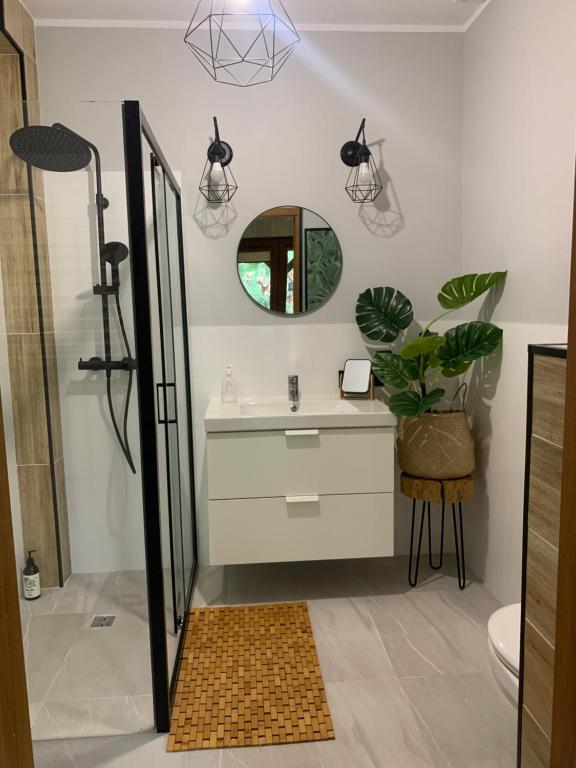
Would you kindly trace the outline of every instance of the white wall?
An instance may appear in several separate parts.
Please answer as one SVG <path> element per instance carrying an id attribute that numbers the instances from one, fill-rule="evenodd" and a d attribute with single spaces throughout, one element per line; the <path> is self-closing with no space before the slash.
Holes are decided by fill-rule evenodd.
<path id="1" fill-rule="evenodd" d="M 470 515 L 469 557 L 475 571 L 504 603 L 520 600 L 521 548 L 526 406 L 527 347 L 529 343 L 566 341 L 574 174 L 576 114 L 576 47 L 573 40 L 576 27 L 576 4 L 571 0 L 543 3 L 539 0 L 494 0 L 464 37 L 463 176 L 463 272 L 508 268 L 510 272 L 503 298 L 493 317 L 505 331 L 501 371 L 497 367 L 482 391 L 473 391 L 471 401 L 481 469 L 479 495 Z"/>
<path id="2" fill-rule="evenodd" d="M 122 160 L 115 135 L 106 140 L 105 125 L 94 122 L 76 102 L 82 99 L 139 99 L 171 165 L 181 172 L 184 200 L 188 296 L 191 331 L 196 461 L 199 473 L 201 556 L 207 556 L 203 416 L 209 397 L 218 394 L 225 363 L 234 363 L 242 392 L 284 392 L 287 373 L 300 373 L 304 393 L 335 392 L 338 371 L 346 357 L 362 354 L 363 346 L 353 321 L 357 293 L 373 285 L 392 284 L 412 296 L 419 318 L 433 316 L 437 288 L 461 269 L 461 39 L 460 35 L 323 33 L 307 34 L 297 53 L 272 85 L 242 90 L 213 83 L 186 48 L 178 31 L 158 30 L 40 28 L 37 38 L 44 116 L 73 115 L 76 129 L 101 141 L 106 169 L 121 170 Z M 344 270 L 338 292 L 326 306 L 307 318 L 281 319 L 266 315 L 245 296 L 236 274 L 236 246 L 246 225 L 263 210 L 282 204 L 298 204 L 317 211 L 335 228 L 343 246 Z M 368 118 L 368 137 L 385 167 L 389 183 L 376 208 L 357 209 L 343 191 L 348 172 L 339 159 L 340 145 L 354 136 L 362 117 Z M 215 114 L 219 119 L 222 137 L 233 145 L 236 154 L 233 169 L 241 188 L 228 210 L 207 211 L 197 191 Z M 97 554 L 104 542 L 93 538 L 92 549 Z M 109 494 L 106 515 L 118 499 Z"/>
<path id="3" fill-rule="evenodd" d="M 78 370 L 78 360 L 103 355 L 102 310 L 100 298 L 93 295 L 92 286 L 100 282 L 92 172 L 78 172 L 69 174 L 45 173 L 44 179 L 60 391 L 64 453 L 66 461 L 66 485 L 73 573 L 144 569 L 144 551 L 141 482 L 140 474 L 133 476 L 118 446 L 109 417 L 104 375 Z M 123 173 L 107 171 L 103 175 L 103 189 L 110 202 L 105 218 L 107 241 L 127 241 L 127 224 L 125 212 L 125 186 Z M 128 325 L 127 331 L 132 344 L 132 310 L 128 261 L 120 265 L 122 285 L 121 302 Z M 139 467 L 138 417 L 137 393 L 133 388 L 129 425 L 134 462 Z M 127 373 L 113 373 L 114 406 L 121 425 L 127 380 Z M 120 342 L 119 328 L 114 307 L 110 301 L 113 358 L 120 359 L 126 354 Z M 92 117 L 108 117 L 107 108 L 85 107 Z M 61 119 L 72 128 L 76 128 L 76 122 L 63 115 Z M 98 143 L 98 131 L 93 132 L 94 141 Z"/>

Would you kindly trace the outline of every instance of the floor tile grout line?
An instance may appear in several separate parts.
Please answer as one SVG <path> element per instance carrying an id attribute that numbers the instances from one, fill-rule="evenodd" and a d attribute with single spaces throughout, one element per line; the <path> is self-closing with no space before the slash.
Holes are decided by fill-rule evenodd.
<path id="1" fill-rule="evenodd" d="M 98 701 L 113 701 L 123 699 L 127 700 L 141 698 L 148 698 L 152 697 L 152 693 L 146 694 L 123 694 L 116 696 L 88 697 L 73 699 L 52 700 L 50 703 L 57 704 L 67 704 L 82 703 Z M 32 702 L 38 704 L 40 702 Z"/>

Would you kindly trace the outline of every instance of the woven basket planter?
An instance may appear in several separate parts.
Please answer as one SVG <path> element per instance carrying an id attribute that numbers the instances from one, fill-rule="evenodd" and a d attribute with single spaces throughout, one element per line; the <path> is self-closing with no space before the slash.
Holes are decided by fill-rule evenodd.
<path id="1" fill-rule="evenodd" d="M 399 419 L 397 444 L 399 464 L 403 472 L 414 477 L 441 480 L 448 480 L 462 478 L 472 474 L 475 467 L 475 448 L 466 413 L 462 411 L 430 412 L 416 417 L 403 417 Z"/>

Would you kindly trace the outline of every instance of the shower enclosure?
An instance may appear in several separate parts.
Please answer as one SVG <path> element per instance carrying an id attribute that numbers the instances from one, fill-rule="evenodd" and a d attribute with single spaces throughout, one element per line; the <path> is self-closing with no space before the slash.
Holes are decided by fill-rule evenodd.
<path id="1" fill-rule="evenodd" d="M 19 187 L 1 200 L 5 237 L 0 287 L 0 382 L 7 426 L 16 551 L 21 565 L 25 549 L 36 549 L 44 587 L 41 599 L 21 606 L 33 739 L 73 738 L 169 729 L 172 690 L 197 561 L 189 352 L 180 187 L 137 102 L 71 102 L 55 99 L 40 109 L 20 103 L 9 112 L 21 116 L 8 126 L 0 126 L 0 139 Z M 48 425 L 48 441 L 41 435 Z"/>
<path id="2" fill-rule="evenodd" d="M 177 666 L 178 649 L 166 643 L 166 636 L 176 636 L 183 625 L 191 593 L 197 556 L 194 507 L 195 503 L 192 439 L 190 376 L 180 188 L 144 115 L 138 102 L 124 102 L 123 113 L 130 249 L 132 254 L 132 278 L 139 393 L 142 478 L 145 530 L 156 724 L 159 730 L 169 730 L 171 681 L 168 670 Z"/>

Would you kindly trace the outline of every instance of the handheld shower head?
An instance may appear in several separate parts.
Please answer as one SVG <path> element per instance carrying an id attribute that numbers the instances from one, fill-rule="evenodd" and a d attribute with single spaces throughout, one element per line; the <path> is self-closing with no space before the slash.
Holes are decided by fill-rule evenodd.
<path id="1" fill-rule="evenodd" d="M 104 245 L 101 251 L 101 259 L 109 264 L 110 264 L 112 273 L 112 286 L 115 288 L 119 288 L 120 283 L 119 264 L 129 257 L 129 250 L 125 244 L 121 242 L 109 242 Z"/>
<path id="2" fill-rule="evenodd" d="M 13 152 L 21 159 L 35 167 L 48 171 L 63 172 L 71 172 L 80 170 L 88 166 L 92 160 L 91 145 L 85 139 L 59 123 L 52 126 L 45 126 L 37 125 L 20 128 L 12 134 L 9 141 Z"/>
<path id="3" fill-rule="evenodd" d="M 129 251 L 126 245 L 121 242 L 109 242 L 102 247 L 101 257 L 113 267 L 116 267 L 129 256 Z"/>

